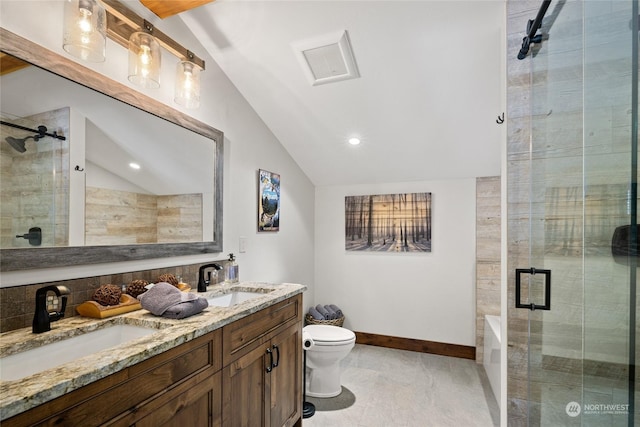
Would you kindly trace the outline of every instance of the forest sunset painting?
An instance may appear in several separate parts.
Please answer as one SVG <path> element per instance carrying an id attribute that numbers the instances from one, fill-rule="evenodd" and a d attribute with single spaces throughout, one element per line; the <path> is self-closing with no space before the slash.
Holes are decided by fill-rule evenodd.
<path id="1" fill-rule="evenodd" d="M 431 193 L 401 193 L 397 194 L 350 196 L 345 196 L 345 250 L 350 251 L 401 252 L 431 252 Z"/>

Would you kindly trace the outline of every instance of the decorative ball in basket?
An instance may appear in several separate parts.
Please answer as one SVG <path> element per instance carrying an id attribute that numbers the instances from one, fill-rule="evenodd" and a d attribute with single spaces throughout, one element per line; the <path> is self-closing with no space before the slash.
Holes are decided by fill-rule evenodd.
<path id="1" fill-rule="evenodd" d="M 157 279 L 156 278 L 156 283 L 163 282 L 169 283 L 170 284 L 176 287 L 178 287 L 179 281 L 177 277 L 173 274 L 169 273 L 166 273 L 159 275 Z"/>
<path id="2" fill-rule="evenodd" d="M 120 303 L 120 298 L 122 294 L 120 287 L 112 284 L 105 284 L 96 289 L 92 297 L 93 300 L 104 306 L 112 306 L 116 305 Z"/>
<path id="3" fill-rule="evenodd" d="M 126 293 L 136 298 L 143 293 L 147 291 L 146 286 L 149 284 L 147 280 L 137 279 L 131 282 L 126 288 Z"/>
<path id="4" fill-rule="evenodd" d="M 319 304 L 314 307 L 311 307 L 305 317 L 306 325 L 326 325 L 342 327 L 345 319 L 345 317 L 340 308 L 333 304 L 323 305 Z"/>

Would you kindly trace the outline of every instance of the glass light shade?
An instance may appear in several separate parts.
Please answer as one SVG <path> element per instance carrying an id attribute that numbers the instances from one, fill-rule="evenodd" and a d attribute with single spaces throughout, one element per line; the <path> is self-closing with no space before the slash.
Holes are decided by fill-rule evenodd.
<path id="1" fill-rule="evenodd" d="M 129 67 L 128 78 L 131 82 L 144 88 L 160 88 L 161 54 L 160 45 L 151 34 L 140 31 L 131 34 L 129 41 Z"/>
<path id="2" fill-rule="evenodd" d="M 64 5 L 63 38 L 63 49 L 70 54 L 85 61 L 94 62 L 103 62 L 105 59 L 106 43 L 106 13 L 104 8 L 100 2 L 96 0 L 65 0 Z"/>
<path id="3" fill-rule="evenodd" d="M 187 60 L 184 60 L 177 63 L 174 101 L 178 104 L 190 109 L 195 109 L 200 107 L 200 74 L 201 68 L 194 63 Z"/>

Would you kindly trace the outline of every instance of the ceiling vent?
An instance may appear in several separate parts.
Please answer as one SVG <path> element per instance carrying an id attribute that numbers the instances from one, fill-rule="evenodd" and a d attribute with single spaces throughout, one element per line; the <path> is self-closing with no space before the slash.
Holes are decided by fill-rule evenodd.
<path id="1" fill-rule="evenodd" d="M 350 43 L 347 31 L 341 31 L 341 32 L 329 34 L 291 44 L 298 58 L 307 77 L 312 85 L 317 85 L 360 77 Z"/>

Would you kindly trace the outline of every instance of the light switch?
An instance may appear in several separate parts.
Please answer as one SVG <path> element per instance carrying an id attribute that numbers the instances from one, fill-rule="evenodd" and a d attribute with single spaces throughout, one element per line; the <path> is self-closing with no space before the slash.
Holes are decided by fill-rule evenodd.
<path id="1" fill-rule="evenodd" d="M 241 253 L 245 253 L 247 249 L 247 238 L 245 237 L 240 237 L 239 240 L 239 252 Z"/>

